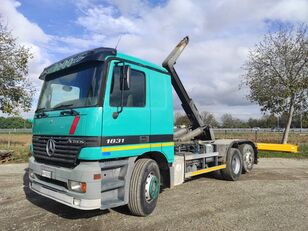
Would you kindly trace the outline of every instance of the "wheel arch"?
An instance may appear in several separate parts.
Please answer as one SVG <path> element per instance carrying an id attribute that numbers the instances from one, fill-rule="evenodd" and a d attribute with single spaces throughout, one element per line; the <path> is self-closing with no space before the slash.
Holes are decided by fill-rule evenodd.
<path id="1" fill-rule="evenodd" d="M 138 157 L 135 161 L 135 162 L 140 159 L 144 158 L 148 158 L 153 160 L 157 163 L 160 170 L 161 180 L 162 185 L 165 187 L 170 187 L 170 176 L 169 165 L 167 159 L 163 153 L 156 151 L 152 151 L 144 153 L 142 155 L 138 156 Z"/>

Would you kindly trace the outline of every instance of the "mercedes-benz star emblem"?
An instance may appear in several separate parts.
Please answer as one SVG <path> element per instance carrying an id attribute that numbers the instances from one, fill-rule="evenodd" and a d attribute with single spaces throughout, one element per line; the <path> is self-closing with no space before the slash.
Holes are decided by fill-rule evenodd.
<path id="1" fill-rule="evenodd" d="M 46 147 L 46 151 L 48 156 L 52 156 L 54 154 L 55 150 L 55 141 L 53 139 L 49 139 L 47 142 Z"/>

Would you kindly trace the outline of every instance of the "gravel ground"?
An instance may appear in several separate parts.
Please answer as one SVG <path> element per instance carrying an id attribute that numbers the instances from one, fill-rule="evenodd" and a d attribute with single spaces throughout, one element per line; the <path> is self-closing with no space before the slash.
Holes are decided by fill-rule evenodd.
<path id="1" fill-rule="evenodd" d="M 261 159 L 259 164 L 255 168 L 252 173 L 241 176 L 241 180 L 236 182 L 229 182 L 213 178 L 209 176 L 202 176 L 171 189 L 167 189 L 162 192 L 156 209 L 151 216 L 144 218 L 130 216 L 127 207 L 123 207 L 102 211 L 79 211 L 63 205 L 29 191 L 27 174 L 26 172 L 27 164 L 12 164 L 0 166 L 0 183 L 1 187 L 0 198 L 0 230 L 282 230 L 308 230 L 308 160 L 282 159 Z"/>

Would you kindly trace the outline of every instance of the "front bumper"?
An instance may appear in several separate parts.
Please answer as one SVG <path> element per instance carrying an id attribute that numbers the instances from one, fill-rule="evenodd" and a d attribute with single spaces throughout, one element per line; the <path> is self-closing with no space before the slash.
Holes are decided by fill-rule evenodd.
<path id="1" fill-rule="evenodd" d="M 101 174 L 101 170 L 100 166 L 98 162 L 81 162 L 79 165 L 72 169 L 67 168 L 48 165 L 36 162 L 32 156 L 29 161 L 29 168 L 34 172 L 33 177 L 29 176 L 30 181 L 29 186 L 31 190 L 41 195 L 52 199 L 61 203 L 77 209 L 86 210 L 98 209 L 101 208 L 101 180 L 94 180 L 93 176 L 96 174 Z M 76 192 L 69 190 L 67 186 L 68 180 L 72 180 L 82 182 L 86 182 L 87 186 L 87 191 L 83 193 Z M 50 173 L 50 176 L 46 177 L 43 176 L 46 171 Z"/>

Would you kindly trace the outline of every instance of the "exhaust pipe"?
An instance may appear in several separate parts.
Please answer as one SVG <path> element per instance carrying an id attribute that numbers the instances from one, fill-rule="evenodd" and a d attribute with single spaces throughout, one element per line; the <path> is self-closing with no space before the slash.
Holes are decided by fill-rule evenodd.
<path id="1" fill-rule="evenodd" d="M 189 132 L 189 129 L 187 128 L 182 128 L 174 132 L 174 137 L 175 139 L 180 137 L 184 135 Z"/>

